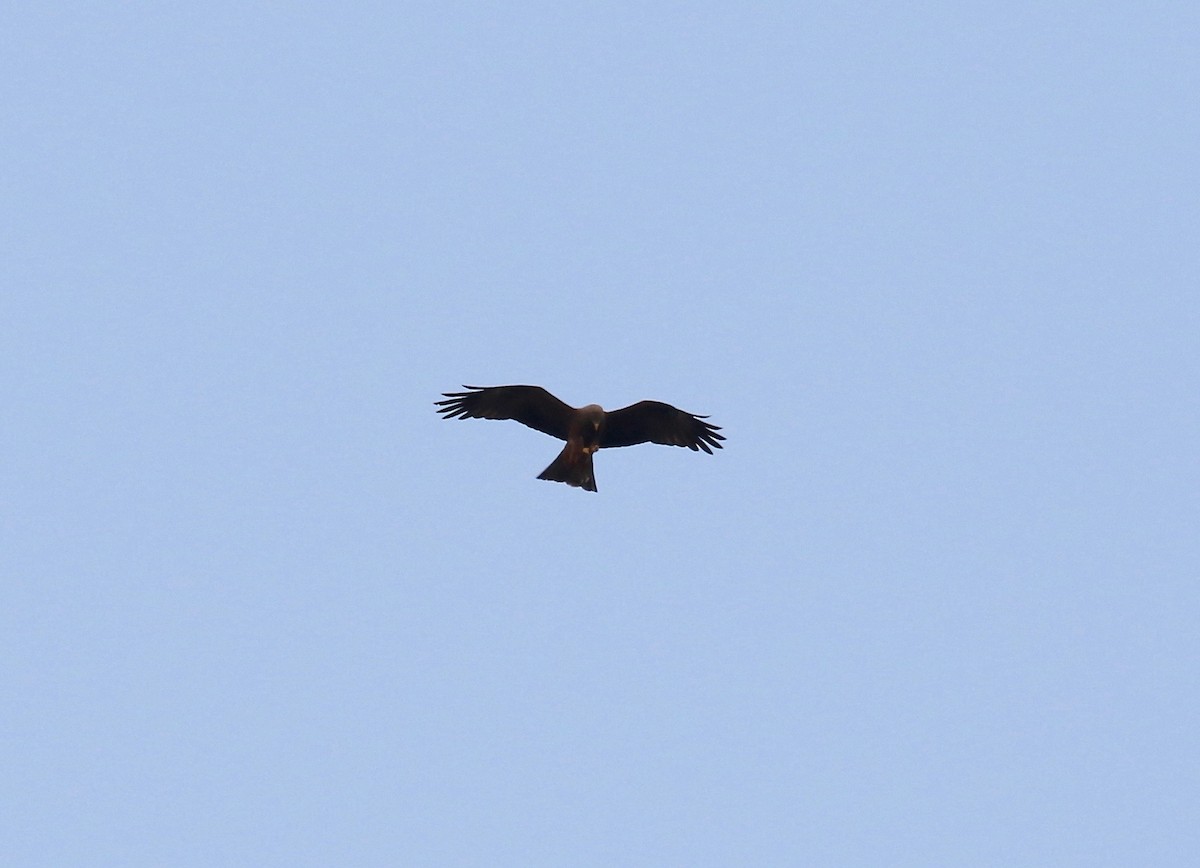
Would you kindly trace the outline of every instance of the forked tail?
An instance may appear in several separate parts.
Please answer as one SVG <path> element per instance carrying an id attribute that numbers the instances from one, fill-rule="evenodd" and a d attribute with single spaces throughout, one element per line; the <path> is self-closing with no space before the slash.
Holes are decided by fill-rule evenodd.
<path id="1" fill-rule="evenodd" d="M 544 480 L 561 482 L 590 491 L 597 491 L 593 470 L 593 454 L 585 451 L 580 445 L 569 442 L 557 457 L 537 478 Z"/>

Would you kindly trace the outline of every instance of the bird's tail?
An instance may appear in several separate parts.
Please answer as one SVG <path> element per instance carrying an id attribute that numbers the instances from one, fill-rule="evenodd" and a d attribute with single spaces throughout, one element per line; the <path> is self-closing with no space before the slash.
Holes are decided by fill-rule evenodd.
<path id="1" fill-rule="evenodd" d="M 577 444 L 568 443 L 554 461 L 537 478 L 544 480 L 561 482 L 590 491 L 597 491 L 593 470 L 593 455 Z"/>

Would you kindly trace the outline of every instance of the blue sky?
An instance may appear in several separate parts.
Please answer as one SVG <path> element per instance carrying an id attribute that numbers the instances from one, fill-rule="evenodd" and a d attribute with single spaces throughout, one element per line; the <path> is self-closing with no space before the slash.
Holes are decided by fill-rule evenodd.
<path id="1" fill-rule="evenodd" d="M 1200 16 L 1192 3 L 912 4 L 205 4 L 29 4 L 6 15 L 0 274 L 0 571 L 0 856 L 12 865 L 913 865 L 1194 865 L 1200 846 L 1200 494 Z M 539 383 L 574 405 L 663 399 L 722 424 L 728 448 L 712 456 L 651 445 L 599 454 L 597 495 L 535 480 L 559 446 L 517 423 L 441 421 L 431 402 L 461 384 Z"/>

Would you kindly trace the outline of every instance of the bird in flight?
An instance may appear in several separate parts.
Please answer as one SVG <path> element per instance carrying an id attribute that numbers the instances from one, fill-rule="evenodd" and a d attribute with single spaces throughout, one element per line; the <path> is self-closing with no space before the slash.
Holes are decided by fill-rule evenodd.
<path id="1" fill-rule="evenodd" d="M 555 460 L 539 475 L 539 479 L 561 482 L 590 491 L 597 491 L 593 469 L 593 454 L 599 449 L 634 445 L 646 442 L 683 447 L 712 454 L 712 448 L 722 449 L 720 428 L 705 421 L 706 416 L 696 416 L 661 402 L 645 400 L 609 413 L 594 403 L 578 409 L 571 407 L 541 387 L 526 384 L 490 387 L 462 386 L 469 391 L 443 394 L 445 400 L 434 402 L 443 418 L 510 419 L 567 442 Z"/>

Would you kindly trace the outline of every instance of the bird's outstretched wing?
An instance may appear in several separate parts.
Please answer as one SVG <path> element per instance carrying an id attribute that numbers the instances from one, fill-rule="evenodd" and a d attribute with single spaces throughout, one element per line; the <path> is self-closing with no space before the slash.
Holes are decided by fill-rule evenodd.
<path id="1" fill-rule="evenodd" d="M 708 417 L 694 415 L 658 401 L 642 401 L 630 406 L 608 413 L 600 442 L 602 448 L 628 446 L 646 442 L 686 447 L 694 451 L 702 450 L 712 455 L 712 448 L 722 449 L 723 435 L 716 433 L 720 428 L 704 421 Z"/>
<path id="2" fill-rule="evenodd" d="M 570 421 L 575 410 L 541 387 L 525 385 L 481 387 L 463 385 L 470 391 L 457 393 L 442 393 L 447 400 L 435 402 L 444 418 L 457 418 L 511 419 L 562 440 L 568 439 Z"/>

